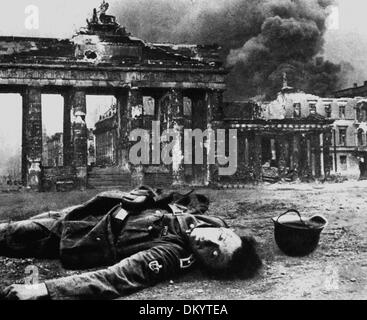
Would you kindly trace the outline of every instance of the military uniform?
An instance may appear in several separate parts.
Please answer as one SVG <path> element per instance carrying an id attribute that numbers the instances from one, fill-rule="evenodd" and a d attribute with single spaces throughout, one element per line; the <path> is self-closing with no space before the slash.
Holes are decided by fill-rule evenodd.
<path id="1" fill-rule="evenodd" d="M 110 266 L 104 269 L 44 282 L 52 299 L 69 299 L 88 298 L 113 299 L 179 275 L 183 270 L 191 268 L 195 260 L 187 236 L 191 229 L 198 227 L 227 227 L 224 221 L 218 218 L 206 216 L 202 214 L 207 208 L 208 202 L 198 194 L 183 197 L 185 206 L 176 204 L 171 194 L 154 200 L 150 197 L 142 204 L 137 205 L 121 202 L 124 193 L 117 191 L 102 193 L 82 205 L 60 212 L 55 212 L 39 215 L 25 222 L 18 222 L 0 225 L 0 254 L 14 256 L 58 257 L 65 267 L 75 269 Z"/>

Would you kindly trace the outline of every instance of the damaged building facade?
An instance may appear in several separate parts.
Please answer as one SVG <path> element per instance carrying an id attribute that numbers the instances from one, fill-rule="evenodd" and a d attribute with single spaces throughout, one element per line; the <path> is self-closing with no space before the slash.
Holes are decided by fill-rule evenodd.
<path id="1" fill-rule="evenodd" d="M 343 163 L 340 166 L 339 172 L 344 173 L 345 166 L 347 167 L 346 173 L 355 175 L 360 172 L 360 179 L 367 179 L 367 101 L 367 80 L 360 86 L 356 83 L 354 83 L 353 87 L 343 89 L 334 93 L 335 99 L 347 101 L 347 107 L 349 110 L 348 117 L 345 117 L 344 126 L 347 132 L 346 147 L 348 152 L 343 156 L 347 160 L 343 167 Z"/>
<path id="2" fill-rule="evenodd" d="M 118 126 L 116 105 L 114 105 L 102 115 L 100 116 L 98 121 L 95 124 L 95 128 L 93 132 L 95 139 L 95 148 L 96 166 L 109 166 L 117 164 L 117 154 L 118 140 L 117 136 Z"/>
<path id="3" fill-rule="evenodd" d="M 275 101 L 241 104 L 231 103 L 229 109 L 233 109 L 227 115 L 226 121 L 230 127 L 240 129 L 239 143 L 243 145 L 239 147 L 240 171 L 236 174 L 240 180 L 246 175 L 250 178 L 260 176 L 262 181 L 295 180 L 311 181 L 315 179 L 327 179 L 331 174 L 353 179 L 366 179 L 367 173 L 367 99 L 360 97 L 351 97 L 346 94 L 349 89 L 340 92 L 340 96 L 328 98 L 321 97 L 303 92 L 287 86 L 285 82 Z M 261 151 L 257 150 L 255 157 L 251 155 L 251 146 L 248 136 L 253 137 L 257 130 L 258 142 L 252 145 L 261 145 Z M 253 159 L 257 159 L 258 165 L 254 166 Z M 242 109 L 242 113 L 237 112 Z"/>
<path id="4" fill-rule="evenodd" d="M 312 181 L 318 179 L 328 179 L 331 173 L 332 167 L 331 149 L 332 145 L 332 128 L 333 120 L 325 116 L 317 106 L 317 97 L 298 92 L 284 83 L 283 88 L 279 93 L 276 100 L 269 102 L 228 103 L 225 108 L 226 115 L 225 122 L 227 126 L 238 130 L 238 168 L 236 174 L 231 177 L 219 177 L 219 184 L 245 183 L 252 181 Z"/>
<path id="5" fill-rule="evenodd" d="M 44 167 L 56 167 L 63 166 L 63 134 L 61 133 L 56 133 L 50 137 L 47 137 L 46 134 L 43 134 L 43 152 L 42 163 Z"/>
<path id="6" fill-rule="evenodd" d="M 150 44 L 132 36 L 116 22 L 114 17 L 103 14 L 98 15 L 95 10 L 92 19 L 88 21 L 88 26 L 80 31 L 71 39 L 62 40 L 45 38 L 7 37 L 0 37 L 0 92 L 21 94 L 23 103 L 22 136 L 22 178 L 24 185 L 36 190 L 52 190 L 53 186 L 64 181 L 76 187 L 88 187 L 88 130 L 86 126 L 86 95 L 91 94 L 111 95 L 116 97 L 117 137 L 115 162 L 126 179 L 126 185 L 148 182 L 159 184 L 161 180 L 169 184 L 181 184 L 187 181 L 195 181 L 200 184 L 209 184 L 211 177 L 209 165 L 204 168 L 200 165 L 187 168 L 180 163 L 175 163 L 171 166 L 141 166 L 130 163 L 128 155 L 132 142 L 128 140 L 130 132 L 136 128 L 151 130 L 152 120 L 160 120 L 163 128 L 174 128 L 181 133 L 184 128 L 198 128 L 205 130 L 208 125 L 216 129 L 222 119 L 221 111 L 226 71 L 221 64 L 217 46 Z M 41 94 L 61 94 L 64 98 L 64 110 L 62 140 L 63 152 L 63 167 L 49 168 L 42 163 L 42 119 Z M 151 103 L 143 104 L 147 98 Z"/>

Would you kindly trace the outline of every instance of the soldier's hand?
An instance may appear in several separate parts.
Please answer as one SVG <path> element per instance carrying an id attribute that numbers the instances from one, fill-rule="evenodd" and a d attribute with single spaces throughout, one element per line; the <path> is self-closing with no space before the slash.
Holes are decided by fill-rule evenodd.
<path id="1" fill-rule="evenodd" d="M 14 284 L 4 289 L 3 293 L 3 297 L 8 300 L 36 300 L 40 299 L 45 298 L 48 296 L 48 292 L 46 286 L 43 284 L 25 285 L 15 284 Z"/>

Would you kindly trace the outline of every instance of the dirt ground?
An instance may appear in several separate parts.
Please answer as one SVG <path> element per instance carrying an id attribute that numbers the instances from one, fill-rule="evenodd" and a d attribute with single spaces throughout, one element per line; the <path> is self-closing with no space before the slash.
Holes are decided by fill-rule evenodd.
<path id="1" fill-rule="evenodd" d="M 199 270 L 181 277 L 131 295 L 123 299 L 177 299 L 181 300 L 208 299 L 222 300 L 231 299 L 239 300 L 246 299 L 367 299 L 367 181 L 361 181 L 329 184 L 264 184 L 236 190 L 215 190 L 203 189 L 197 191 L 208 195 L 211 201 L 209 214 L 222 217 L 241 234 L 250 233 L 256 237 L 264 262 L 263 271 L 254 279 L 243 281 L 220 281 L 210 279 L 203 274 Z M 308 256 L 300 258 L 288 257 L 280 251 L 274 241 L 272 217 L 282 213 L 291 208 L 297 209 L 306 217 L 320 212 L 327 218 L 329 223 L 322 233 L 318 248 Z M 26 266 L 34 265 L 38 267 L 40 280 L 73 274 L 75 272 L 64 270 L 57 261 L 50 261 L 31 259 L 12 259 L 0 257 L 0 288 L 13 283 L 24 283 Z M 59 204 L 55 200 L 60 194 L 27 195 L 26 200 L 23 195 L 0 195 L 0 217 L 10 215 L 12 204 L 19 209 L 19 198 L 26 201 L 32 201 L 32 214 L 37 210 L 38 197 L 42 197 L 40 208 L 56 209 Z M 98 192 L 91 191 L 84 193 L 75 194 L 62 193 L 63 205 L 71 199 L 70 204 L 74 204 L 78 200 L 87 199 Z M 6 202 L 7 209 L 5 213 L 1 210 Z M 24 218 L 28 214 L 23 212 L 20 216 Z M 46 207 L 49 196 L 51 200 Z"/>

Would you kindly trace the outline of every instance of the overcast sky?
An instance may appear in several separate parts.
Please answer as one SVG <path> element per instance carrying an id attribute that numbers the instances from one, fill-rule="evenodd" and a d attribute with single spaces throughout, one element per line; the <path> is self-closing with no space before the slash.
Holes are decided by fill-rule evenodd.
<path id="1" fill-rule="evenodd" d="M 13 1 L 4 1 L 0 23 L 0 35 L 25 35 L 49 37 L 70 37 L 76 30 L 85 25 L 85 19 L 91 16 L 92 9 L 100 4 L 101 0 L 17 0 Z M 363 0 L 337 0 L 339 8 L 340 29 L 344 31 L 352 31 L 364 34 L 367 34 L 367 19 L 365 19 L 365 15 L 367 8 L 367 1 Z M 25 27 L 25 21 L 27 16 L 25 9 L 30 5 L 36 5 L 39 9 L 39 30 L 27 30 Z M 113 14 L 113 8 L 118 6 L 119 0 L 109 0 L 110 6 Z M 194 0 L 186 0 L 191 3 Z M 123 25 L 123 20 L 119 22 Z"/>
<path id="2" fill-rule="evenodd" d="M 76 29 L 85 25 L 85 20 L 92 12 L 93 8 L 98 6 L 101 0 L 16 0 L 10 1 L 2 0 L 3 5 L 0 23 L 0 35 L 27 35 L 49 37 L 70 37 Z M 36 5 L 39 9 L 39 30 L 27 30 L 25 27 L 25 20 L 27 16 L 25 9 L 30 5 Z M 109 0 L 111 4 L 118 0 Z"/>
<path id="3" fill-rule="evenodd" d="M 366 17 L 367 7 L 367 1 L 363 0 L 338 0 L 339 14 L 339 20 L 340 30 L 350 32 L 350 31 L 362 34 L 367 36 L 367 21 Z"/>

